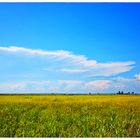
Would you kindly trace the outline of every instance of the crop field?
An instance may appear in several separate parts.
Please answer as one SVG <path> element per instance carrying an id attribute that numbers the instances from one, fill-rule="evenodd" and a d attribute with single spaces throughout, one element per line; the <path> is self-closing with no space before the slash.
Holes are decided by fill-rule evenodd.
<path id="1" fill-rule="evenodd" d="M 0 95 L 0 137 L 140 137 L 140 95 Z"/>

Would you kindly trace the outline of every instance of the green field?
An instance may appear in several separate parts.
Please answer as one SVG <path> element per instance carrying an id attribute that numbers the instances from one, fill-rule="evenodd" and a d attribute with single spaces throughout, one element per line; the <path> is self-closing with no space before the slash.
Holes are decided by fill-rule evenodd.
<path id="1" fill-rule="evenodd" d="M 140 95 L 0 95 L 0 137 L 140 137 Z"/>

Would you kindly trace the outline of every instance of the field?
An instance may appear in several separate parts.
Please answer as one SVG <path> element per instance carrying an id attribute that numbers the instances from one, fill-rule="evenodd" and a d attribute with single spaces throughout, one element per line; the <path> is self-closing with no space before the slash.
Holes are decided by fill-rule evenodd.
<path id="1" fill-rule="evenodd" d="M 140 137 L 140 95 L 0 95 L 0 137 Z"/>

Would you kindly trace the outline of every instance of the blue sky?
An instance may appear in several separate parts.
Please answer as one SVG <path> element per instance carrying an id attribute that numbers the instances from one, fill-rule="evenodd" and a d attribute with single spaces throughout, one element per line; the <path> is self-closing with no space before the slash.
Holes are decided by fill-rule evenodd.
<path id="1" fill-rule="evenodd" d="M 116 92 L 119 90 L 140 92 L 140 63 L 139 59 L 140 45 L 140 3 L 0 3 L 0 92 L 20 93 L 25 92 L 23 93 L 35 92 L 48 93 L 53 92 L 58 93 L 62 92 L 73 93 L 98 92 L 104 93 L 107 92 Z"/>

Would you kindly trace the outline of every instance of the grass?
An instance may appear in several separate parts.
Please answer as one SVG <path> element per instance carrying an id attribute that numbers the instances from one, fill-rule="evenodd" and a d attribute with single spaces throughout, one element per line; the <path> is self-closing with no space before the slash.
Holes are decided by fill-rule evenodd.
<path id="1" fill-rule="evenodd" d="M 72 95 L 12 95 L 0 95 L 0 137 L 140 137 L 140 95 Z"/>

